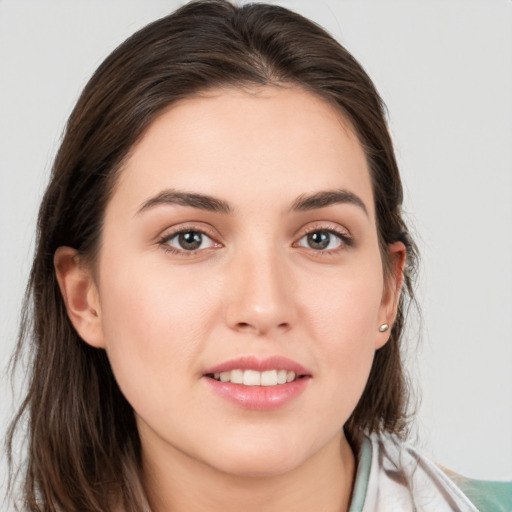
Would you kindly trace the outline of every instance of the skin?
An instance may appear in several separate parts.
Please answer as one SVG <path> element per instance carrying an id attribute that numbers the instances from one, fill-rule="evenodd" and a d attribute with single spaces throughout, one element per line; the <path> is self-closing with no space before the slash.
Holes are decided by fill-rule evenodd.
<path id="1" fill-rule="evenodd" d="M 252 90 L 220 89 L 178 102 L 161 115 L 149 128 L 126 162 L 105 214 L 102 244 L 94 272 L 80 263 L 75 250 L 62 246 L 55 255 L 56 269 L 70 317 L 85 343 L 106 349 L 118 383 L 135 412 L 142 444 L 145 487 L 154 512 L 257 510 L 333 511 L 348 510 L 355 469 L 354 457 L 342 429 L 363 392 L 376 350 L 386 343 L 390 332 L 379 333 L 379 325 L 394 321 L 405 255 L 403 244 L 389 246 L 392 275 L 385 279 L 378 245 L 372 189 L 365 155 L 351 127 L 331 105 L 296 87 L 267 87 Z M 205 370 L 242 354 L 264 357 L 278 354 L 295 360 L 312 374 L 302 395 L 274 411 L 246 410 L 220 397 L 205 384 Z M 168 203 L 146 204 L 168 189 L 210 195 L 229 204 L 230 213 Z M 299 212 L 291 207 L 301 198 L 321 192 L 342 189 L 356 196 L 364 206 L 345 201 Z M 185 251 L 175 235 L 179 229 L 206 233 L 198 250 Z M 330 236 L 328 249 L 312 247 L 307 232 Z"/>

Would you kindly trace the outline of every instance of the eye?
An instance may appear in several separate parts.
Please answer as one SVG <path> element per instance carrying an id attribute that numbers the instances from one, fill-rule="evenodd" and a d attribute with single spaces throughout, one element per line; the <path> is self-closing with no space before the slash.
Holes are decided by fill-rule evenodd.
<path id="1" fill-rule="evenodd" d="M 169 250 L 178 252 L 183 251 L 190 252 L 210 248 L 216 245 L 214 241 L 209 236 L 202 232 L 197 230 L 183 230 L 166 237 L 159 242 Z"/>
<path id="2" fill-rule="evenodd" d="M 319 251 L 326 251 L 338 249 L 344 244 L 343 236 L 332 231 L 328 230 L 315 230 L 301 237 L 297 244 L 299 247 L 305 247 Z"/>

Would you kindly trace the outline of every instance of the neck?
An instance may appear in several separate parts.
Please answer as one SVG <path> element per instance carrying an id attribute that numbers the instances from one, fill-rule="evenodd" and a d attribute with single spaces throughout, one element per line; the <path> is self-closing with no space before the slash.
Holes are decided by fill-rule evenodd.
<path id="1" fill-rule="evenodd" d="M 346 512 L 349 506 L 355 472 L 355 461 L 351 448 L 341 432 L 319 451 L 302 464 L 283 474 L 256 477 L 227 474 L 172 449 L 172 456 L 166 456 L 161 452 L 155 457 L 143 451 L 143 481 L 148 497 L 152 512 L 237 512 L 241 510 L 248 512 L 258 511 L 275 512 L 286 510 L 297 512 L 310 512 L 318 509 L 327 512 Z"/>

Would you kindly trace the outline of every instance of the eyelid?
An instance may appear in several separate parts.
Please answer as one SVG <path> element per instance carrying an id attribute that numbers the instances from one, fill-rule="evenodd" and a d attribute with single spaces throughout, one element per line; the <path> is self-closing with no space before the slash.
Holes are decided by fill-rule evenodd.
<path id="1" fill-rule="evenodd" d="M 348 229 L 336 223 L 319 221 L 309 224 L 304 228 L 301 229 L 295 239 L 293 246 L 298 247 L 303 247 L 309 249 L 306 247 L 297 245 L 300 240 L 309 234 L 312 233 L 321 231 L 330 233 L 340 238 L 342 243 L 340 247 L 330 250 L 318 250 L 309 248 L 312 251 L 318 254 L 332 255 L 349 247 L 354 246 L 355 242 L 352 235 Z"/>
<path id="2" fill-rule="evenodd" d="M 352 236 L 349 230 L 345 227 L 337 223 L 329 221 L 315 221 L 309 223 L 305 226 L 298 230 L 296 237 L 302 237 L 310 233 L 318 231 L 324 231 L 331 232 L 337 235 L 348 239 L 352 239 Z"/>
<path id="3" fill-rule="evenodd" d="M 199 253 L 214 248 L 222 247 L 224 245 L 219 240 L 220 237 L 218 233 L 207 226 L 201 223 L 199 225 L 195 223 L 183 223 L 164 230 L 158 238 L 157 243 L 161 247 L 168 252 L 175 254 L 189 256 L 197 255 Z M 168 242 L 181 233 L 187 232 L 191 232 L 191 231 L 199 233 L 208 237 L 213 243 L 213 247 L 204 248 L 204 249 L 189 250 L 179 249 L 168 244 Z"/>
<path id="4" fill-rule="evenodd" d="M 218 232 L 207 225 L 202 223 L 186 222 L 164 230 L 159 236 L 157 243 L 167 251 L 179 255 L 192 256 L 205 251 L 215 248 L 223 247 L 224 245 Z M 293 247 L 309 248 L 298 245 L 299 241 L 310 233 L 321 231 L 330 233 L 340 238 L 341 242 L 341 246 L 335 249 L 327 250 L 309 249 L 317 254 L 332 255 L 337 253 L 355 244 L 354 239 L 348 229 L 337 223 L 326 221 L 315 221 L 300 229 L 294 238 Z M 179 234 L 188 231 L 192 231 L 200 233 L 211 239 L 213 243 L 213 247 L 198 249 L 187 251 L 169 245 L 167 242 Z"/>

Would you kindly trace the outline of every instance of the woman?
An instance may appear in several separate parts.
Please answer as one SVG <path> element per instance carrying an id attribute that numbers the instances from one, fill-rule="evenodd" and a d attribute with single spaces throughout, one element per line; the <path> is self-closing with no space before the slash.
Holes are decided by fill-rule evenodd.
<path id="1" fill-rule="evenodd" d="M 38 242 L 29 288 L 34 308 L 34 360 L 29 392 L 11 432 L 11 438 L 24 413 L 29 416 L 29 447 L 23 506 L 27 510 L 275 510 L 475 510 L 476 495 L 464 481 L 460 489 L 450 477 L 401 442 L 407 427 L 407 392 L 400 357 L 400 340 L 415 267 L 415 247 L 401 216 L 402 189 L 380 98 L 359 64 L 320 28 L 284 9 L 261 5 L 237 8 L 224 1 L 193 3 L 139 31 L 106 59 L 86 87 L 71 116 L 40 211 Z"/>

